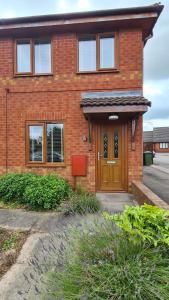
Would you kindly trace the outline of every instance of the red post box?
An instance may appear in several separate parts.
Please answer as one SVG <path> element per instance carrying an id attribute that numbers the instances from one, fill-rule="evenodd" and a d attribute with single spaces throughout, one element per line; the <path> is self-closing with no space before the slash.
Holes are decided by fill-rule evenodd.
<path id="1" fill-rule="evenodd" d="M 73 155 L 72 158 L 72 176 L 86 176 L 87 174 L 87 156 L 85 155 Z"/>

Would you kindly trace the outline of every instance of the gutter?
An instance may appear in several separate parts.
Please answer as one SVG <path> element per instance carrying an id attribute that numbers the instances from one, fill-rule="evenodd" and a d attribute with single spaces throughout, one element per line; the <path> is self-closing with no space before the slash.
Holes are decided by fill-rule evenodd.
<path id="1" fill-rule="evenodd" d="M 83 18 L 105 16 L 111 15 L 113 16 L 118 15 L 146 13 L 151 13 L 155 12 L 158 14 L 158 18 L 161 13 L 164 7 L 164 5 L 159 4 L 155 4 L 153 5 L 145 6 L 115 9 L 101 10 L 92 11 L 80 12 L 76 12 L 61 14 L 52 14 L 48 15 L 30 16 L 24 17 L 5 19 L 0 19 L 0 25 L 19 24 L 21 24 L 29 22 L 33 23 L 43 21 L 61 20 L 64 21 L 75 18 Z"/>

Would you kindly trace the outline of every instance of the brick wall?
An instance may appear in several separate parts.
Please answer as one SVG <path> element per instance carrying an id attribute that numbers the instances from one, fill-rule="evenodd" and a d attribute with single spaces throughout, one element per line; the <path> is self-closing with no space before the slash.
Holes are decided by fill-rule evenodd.
<path id="1" fill-rule="evenodd" d="M 88 125 L 79 106 L 81 93 L 85 91 L 94 91 L 142 89 L 142 65 L 143 61 L 142 40 L 142 33 L 138 30 L 124 30 L 119 32 L 119 66 L 120 72 L 114 73 L 86 74 L 76 74 L 77 56 L 76 34 L 59 34 L 53 37 L 53 76 L 45 76 L 23 77 L 15 78 L 13 75 L 13 43 L 12 39 L 0 39 L 0 126 L 1 130 L 0 141 L 0 172 L 5 173 L 7 164 L 8 172 L 33 171 L 40 173 L 57 173 L 68 178 L 71 183 L 73 183 L 73 179 L 71 175 L 71 154 L 86 154 L 88 157 L 88 173 L 87 177 L 77 179 L 90 190 L 95 190 L 95 137 L 93 128 L 93 138 L 92 151 L 89 151 L 89 144 L 83 141 L 82 137 L 88 135 Z M 37 120 L 60 121 L 64 122 L 65 128 L 65 166 L 53 168 L 41 167 L 32 168 L 26 166 L 25 157 L 25 123 L 32 120 Z M 137 130 L 136 143 L 136 151 L 131 151 L 131 125 L 128 121 L 128 170 L 129 184 L 134 179 L 139 180 L 142 176 L 142 118 L 140 117 Z M 9 89 L 7 96 L 5 89 Z"/>
<path id="2" fill-rule="evenodd" d="M 128 175 L 129 189 L 131 189 L 131 184 L 133 180 L 142 181 L 143 171 L 143 146 L 142 139 L 143 141 L 142 131 L 143 133 L 142 126 L 142 116 L 140 116 L 138 120 L 137 128 L 136 131 L 135 150 L 136 151 L 132 151 L 131 148 L 131 122 L 129 122 L 128 127 Z"/>
<path id="3" fill-rule="evenodd" d="M 154 151 L 158 153 L 169 153 L 169 148 L 163 149 L 160 148 L 160 143 L 154 143 Z M 168 141 L 168 145 L 169 147 L 169 143 Z"/>

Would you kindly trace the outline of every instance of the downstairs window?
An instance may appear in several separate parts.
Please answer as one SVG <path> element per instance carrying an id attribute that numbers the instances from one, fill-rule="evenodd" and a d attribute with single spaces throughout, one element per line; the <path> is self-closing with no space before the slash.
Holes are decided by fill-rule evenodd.
<path id="1" fill-rule="evenodd" d="M 45 122 L 43 123 L 32 123 L 27 124 L 27 144 L 26 148 L 27 158 L 27 162 L 30 163 L 42 164 L 63 163 L 64 161 L 64 140 L 63 136 L 64 130 L 64 125 L 59 123 L 49 122 Z"/>

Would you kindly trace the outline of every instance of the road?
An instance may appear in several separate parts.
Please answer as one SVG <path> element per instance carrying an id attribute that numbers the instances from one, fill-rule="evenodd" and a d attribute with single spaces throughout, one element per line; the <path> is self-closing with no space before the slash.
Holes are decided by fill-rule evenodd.
<path id="1" fill-rule="evenodd" d="M 156 158 L 154 160 L 154 166 L 152 166 L 144 167 L 144 173 L 143 180 L 144 184 L 148 187 L 162 199 L 169 204 L 169 154 L 156 154 Z"/>
<path id="2" fill-rule="evenodd" d="M 169 170 L 169 153 L 165 153 L 161 154 L 160 153 L 156 153 L 156 155 L 154 159 L 154 165 L 157 166 L 163 167 Z"/>

